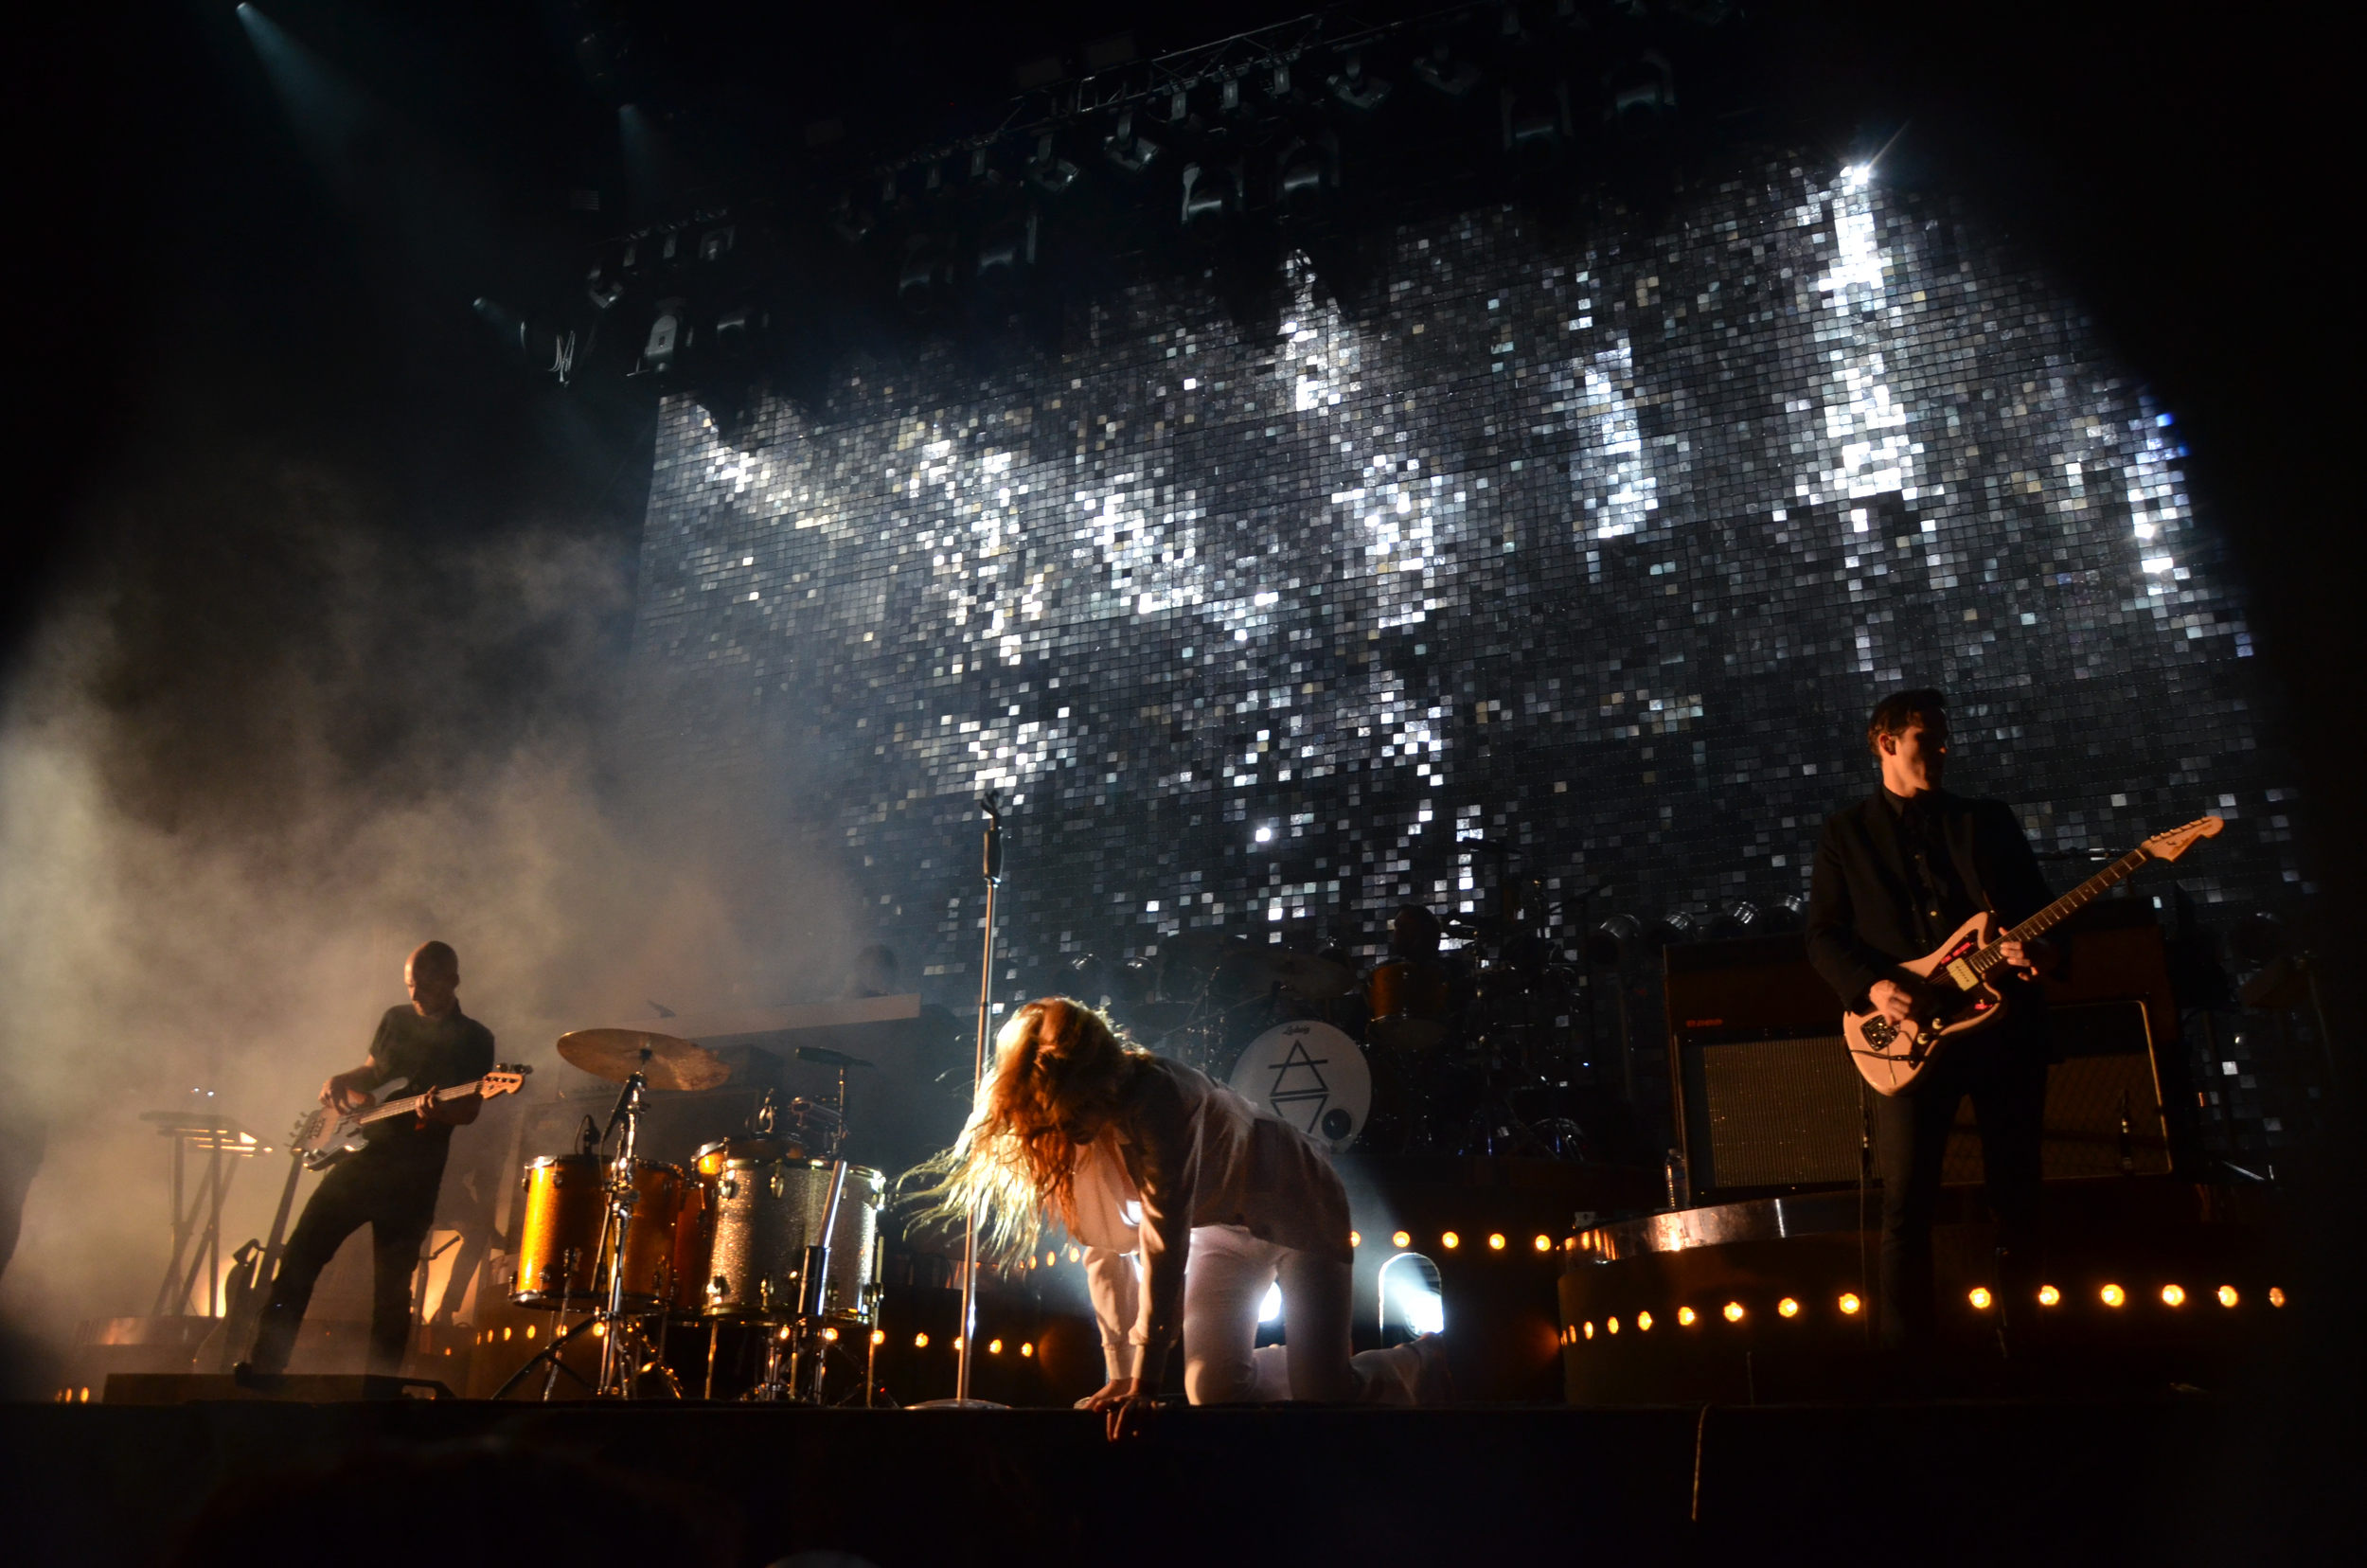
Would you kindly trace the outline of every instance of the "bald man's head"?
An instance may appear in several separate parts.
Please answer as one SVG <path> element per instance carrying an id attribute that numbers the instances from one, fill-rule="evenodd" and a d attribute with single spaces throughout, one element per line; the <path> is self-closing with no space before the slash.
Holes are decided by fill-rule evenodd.
<path id="1" fill-rule="evenodd" d="M 456 989 L 460 976 L 456 953 L 450 945 L 439 940 L 429 940 L 417 948 L 406 962 L 405 981 L 415 1010 L 422 1017 L 436 1018 L 447 1016 L 456 1009 Z"/>

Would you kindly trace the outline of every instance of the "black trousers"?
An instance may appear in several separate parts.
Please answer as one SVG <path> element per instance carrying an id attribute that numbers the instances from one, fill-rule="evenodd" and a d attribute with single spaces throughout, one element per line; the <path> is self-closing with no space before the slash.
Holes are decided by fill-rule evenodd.
<path id="1" fill-rule="evenodd" d="M 1908 1092 L 1877 1099 L 1877 1159 L 1884 1188 L 1880 1277 L 1880 1339 L 1885 1347 L 1907 1348 L 1930 1344 L 1939 1322 L 1932 1263 L 1932 1228 L 1948 1136 L 1962 1100 L 1970 1095 L 1982 1142 L 1986 1200 L 1998 1225 L 1999 1276 L 1993 1285 L 2012 1319 L 2026 1324 L 2035 1314 L 2038 1274 L 2041 1138 L 2047 1069 L 2046 1042 L 2042 1027 L 2002 1025 L 1995 1035 L 1976 1035 L 1955 1042 Z"/>
<path id="2" fill-rule="evenodd" d="M 389 1375 L 400 1373 L 410 1335 L 413 1283 L 421 1245 L 431 1228 L 443 1161 L 386 1156 L 374 1145 L 331 1168 L 309 1201 L 290 1238 L 258 1325 L 250 1363 L 259 1373 L 284 1372 L 318 1276 L 348 1237 L 365 1223 L 373 1227 L 374 1275 L 369 1370 Z"/>

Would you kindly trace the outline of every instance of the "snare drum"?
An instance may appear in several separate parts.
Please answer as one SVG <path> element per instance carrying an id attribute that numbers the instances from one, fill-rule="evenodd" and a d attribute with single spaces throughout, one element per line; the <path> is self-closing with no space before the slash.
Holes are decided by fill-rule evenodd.
<path id="1" fill-rule="evenodd" d="M 714 1235 L 703 1311 L 711 1318 L 783 1321 L 794 1315 L 805 1248 L 815 1242 L 828 1201 L 833 1170 L 831 1163 L 781 1157 L 765 1159 L 725 1158 L 716 1184 Z M 879 1211 L 886 1180 L 877 1169 L 849 1165 L 836 1221 L 829 1238 L 830 1256 L 823 1302 L 825 1316 L 851 1322 L 868 1322 L 865 1287 L 870 1284 Z"/>
<path id="2" fill-rule="evenodd" d="M 1450 997 L 1448 972 L 1443 965 L 1419 959 L 1399 958 L 1379 965 L 1366 979 L 1372 1015 L 1367 1034 L 1380 1043 L 1400 1050 L 1427 1050 L 1445 1040 L 1449 1032 Z"/>
<path id="3" fill-rule="evenodd" d="M 532 1309 L 590 1308 L 606 1301 L 614 1244 L 606 1232 L 608 1163 L 592 1154 L 543 1157 L 529 1163 L 522 1183 L 525 1195 L 513 1302 Z M 627 1306 L 643 1310 L 667 1298 L 671 1290 L 675 1236 L 687 1181 L 674 1166 L 636 1161 L 633 1168 L 634 1204 L 622 1270 Z"/>

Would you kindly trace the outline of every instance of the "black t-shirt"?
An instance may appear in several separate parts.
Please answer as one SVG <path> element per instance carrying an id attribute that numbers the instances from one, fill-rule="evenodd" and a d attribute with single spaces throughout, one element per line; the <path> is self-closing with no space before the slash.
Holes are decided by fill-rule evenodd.
<path id="1" fill-rule="evenodd" d="M 407 1004 L 389 1008 L 381 1020 L 368 1055 L 383 1085 L 400 1078 L 405 1084 L 394 1097 L 473 1082 L 495 1064 L 495 1040 L 489 1029 L 456 1010 L 442 1019 L 424 1018 Z M 379 1157 L 441 1161 L 454 1130 L 451 1124 L 432 1121 L 422 1128 L 415 1116 L 395 1116 L 367 1126 L 363 1134 Z"/>

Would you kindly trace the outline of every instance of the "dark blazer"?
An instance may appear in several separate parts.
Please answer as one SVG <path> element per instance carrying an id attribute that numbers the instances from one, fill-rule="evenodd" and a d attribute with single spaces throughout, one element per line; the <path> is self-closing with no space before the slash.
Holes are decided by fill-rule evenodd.
<path id="1" fill-rule="evenodd" d="M 1817 849 L 1806 918 L 1806 945 L 1811 962 L 1851 1011 L 1864 1010 L 1872 982 L 1895 975 L 1898 961 L 1919 956 L 1948 934 L 1940 931 L 1926 941 L 1917 921 L 1914 893 L 1894 812 L 1880 792 L 1836 813 L 1825 822 Z M 2046 905 L 2053 898 L 2011 808 L 2002 802 L 1962 798 L 1941 792 L 1936 804 L 1954 867 L 1974 902 L 2013 925 Z M 2002 986 L 2034 992 L 2038 988 L 2009 980 Z"/>

